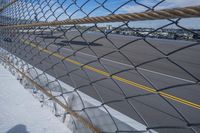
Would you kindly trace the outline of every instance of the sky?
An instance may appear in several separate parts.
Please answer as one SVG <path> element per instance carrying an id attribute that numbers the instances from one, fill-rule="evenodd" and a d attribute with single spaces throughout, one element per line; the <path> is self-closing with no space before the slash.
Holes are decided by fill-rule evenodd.
<path id="1" fill-rule="evenodd" d="M 34 19 L 35 15 L 36 14 L 37 14 L 37 18 L 42 21 L 45 21 L 64 20 L 69 18 L 71 19 L 87 17 L 103 16 L 108 15 L 113 13 L 117 14 L 122 13 L 127 13 L 142 12 L 153 9 L 155 10 L 180 7 L 193 6 L 200 5 L 200 0 L 22 0 L 23 2 L 20 1 L 17 3 L 19 6 L 18 10 L 23 10 L 24 16 L 15 15 L 11 17 L 23 17 L 27 19 Z M 131 26 L 142 27 L 158 27 L 165 24 L 169 23 L 169 21 L 151 21 L 150 23 L 148 22 L 135 22 L 131 23 Z M 191 28 L 200 28 L 200 23 L 199 25 L 200 19 L 185 19 L 180 21 L 180 24 L 184 25 Z M 115 23 L 112 25 L 118 25 L 121 23 Z"/>
<path id="2" fill-rule="evenodd" d="M 200 0 L 165 0 L 155 7 L 155 9 L 159 9 L 174 8 L 180 7 L 193 6 L 200 5 Z M 124 10 L 124 12 L 130 12 L 128 13 L 137 12 L 145 11 L 145 9 L 148 9 L 140 5 L 136 4 L 134 4 L 130 3 L 130 4 L 123 7 L 122 10 Z M 162 0 L 138 0 L 139 3 L 147 6 L 152 8 L 153 7 Z"/>

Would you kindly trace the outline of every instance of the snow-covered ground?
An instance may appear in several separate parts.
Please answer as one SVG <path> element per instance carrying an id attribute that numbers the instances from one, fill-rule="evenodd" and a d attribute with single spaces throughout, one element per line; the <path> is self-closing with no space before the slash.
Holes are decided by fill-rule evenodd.
<path id="1" fill-rule="evenodd" d="M 10 72 L 1 65 L 0 66 L 0 133 L 70 133 L 71 131 L 61 122 L 46 108 L 42 108 L 41 105 L 37 99 L 36 99 L 26 90 L 23 87 Z"/>

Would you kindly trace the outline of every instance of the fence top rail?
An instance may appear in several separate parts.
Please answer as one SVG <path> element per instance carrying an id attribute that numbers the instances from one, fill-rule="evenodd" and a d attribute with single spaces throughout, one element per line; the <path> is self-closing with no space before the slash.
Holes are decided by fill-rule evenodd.
<path id="1" fill-rule="evenodd" d="M 30 27 L 47 26 L 69 25 L 80 24 L 99 23 L 117 22 L 132 21 L 138 21 L 153 20 L 168 19 L 183 18 L 200 17 L 200 5 L 196 6 L 193 6 L 180 8 L 176 8 L 166 9 L 154 11 L 150 11 L 139 13 L 134 13 L 120 14 L 116 14 L 104 16 L 94 17 L 88 17 L 77 19 L 68 19 L 61 21 L 43 22 L 38 22 L 27 24 L 10 25 L 6 26 L 0 26 L 1 29 L 8 28 L 26 28 Z"/>

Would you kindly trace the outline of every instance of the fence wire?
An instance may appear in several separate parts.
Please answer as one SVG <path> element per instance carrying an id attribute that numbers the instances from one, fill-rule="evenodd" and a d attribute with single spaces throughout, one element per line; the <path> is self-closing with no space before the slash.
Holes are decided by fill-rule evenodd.
<path id="1" fill-rule="evenodd" d="M 149 132 L 174 133 L 178 132 L 185 133 L 196 133 L 200 132 L 200 60 L 200 29 L 199 20 L 200 13 L 199 6 L 184 8 L 177 4 L 171 5 L 172 1 L 168 0 L 156 0 L 152 1 L 140 0 L 121 0 L 117 1 L 109 0 L 19 0 L 15 1 L 7 0 L 0 0 L 0 34 L 1 58 L 7 62 L 13 71 L 20 73 L 20 79 L 27 79 L 23 81 L 27 89 L 31 91 L 43 104 L 53 108 L 56 117 L 58 117 L 69 126 L 71 122 L 71 128 L 73 132 L 102 132 L 106 133 L 131 132 Z M 133 16 L 139 20 L 137 22 L 129 16 Z M 163 13 L 164 17 L 158 17 L 159 13 Z M 170 6 L 169 10 L 162 9 Z M 98 16 L 106 16 L 102 19 Z M 184 1 L 181 3 L 189 3 Z"/>

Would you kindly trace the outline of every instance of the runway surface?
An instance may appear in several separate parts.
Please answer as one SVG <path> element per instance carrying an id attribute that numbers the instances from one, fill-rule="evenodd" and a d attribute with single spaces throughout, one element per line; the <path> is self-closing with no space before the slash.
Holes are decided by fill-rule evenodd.
<path id="1" fill-rule="evenodd" d="M 169 127 L 157 129 L 156 131 L 166 133 L 180 132 L 185 133 L 193 133 L 192 128 L 183 128 L 175 129 L 171 127 L 187 127 L 187 123 L 200 123 L 200 95 L 200 87 L 198 83 L 200 78 L 200 45 L 196 42 L 147 38 L 143 39 L 138 37 L 110 34 L 106 38 L 104 34 L 93 32 L 89 32 L 82 34 L 76 31 L 68 31 L 64 36 L 62 32 L 56 32 L 51 36 L 49 32 L 30 34 L 20 33 L 17 38 L 16 43 L 4 42 L 1 46 L 36 67 L 64 82 L 119 111 L 124 114 L 150 127 Z M 196 126 L 193 128 L 200 132 L 200 127 Z M 172 52 L 176 50 L 178 52 Z M 187 47 L 183 49 L 180 48 Z"/>

